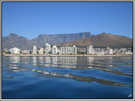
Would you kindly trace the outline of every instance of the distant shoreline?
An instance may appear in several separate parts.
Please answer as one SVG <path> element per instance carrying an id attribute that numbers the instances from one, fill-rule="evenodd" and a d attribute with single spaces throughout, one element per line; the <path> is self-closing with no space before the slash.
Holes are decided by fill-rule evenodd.
<path id="1" fill-rule="evenodd" d="M 67 56 L 71 57 L 74 56 L 89 56 L 96 57 L 101 56 L 99 57 L 104 56 L 108 56 L 106 57 L 113 56 L 133 56 L 131 55 L 89 55 L 85 54 L 71 55 L 51 55 L 53 54 L 48 55 L 42 54 L 44 55 L 36 54 L 38 55 L 28 54 L 3 54 L 3 56 L 12 56 L 25 57 L 29 56 L 34 57 L 34 56 L 41 57 L 39 56 L 48 57 L 55 57 L 56 56 L 60 57 L 64 56 L 62 57 Z"/>

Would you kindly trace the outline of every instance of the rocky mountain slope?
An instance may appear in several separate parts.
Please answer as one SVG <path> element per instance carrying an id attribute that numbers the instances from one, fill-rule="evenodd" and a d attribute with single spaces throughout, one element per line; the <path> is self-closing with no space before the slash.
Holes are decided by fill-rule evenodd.
<path id="1" fill-rule="evenodd" d="M 46 42 L 47 43 L 61 45 L 74 45 L 83 46 L 87 46 L 91 44 L 95 46 L 96 47 L 105 47 L 109 46 L 113 48 L 122 48 L 120 47 L 131 48 L 132 46 L 132 39 L 124 36 L 109 34 L 111 33 L 102 33 L 97 35 L 93 35 L 89 32 L 82 32 L 84 33 L 79 33 L 63 34 L 57 34 L 49 35 L 43 34 L 45 35 L 40 35 L 37 37 L 31 40 L 28 39 L 22 36 L 20 36 L 16 34 L 11 33 L 11 34 L 7 36 L 2 38 L 2 44 L 3 48 L 7 48 L 8 49 L 13 47 L 17 47 L 21 49 L 32 49 L 32 46 L 35 45 L 38 47 L 44 47 Z"/>

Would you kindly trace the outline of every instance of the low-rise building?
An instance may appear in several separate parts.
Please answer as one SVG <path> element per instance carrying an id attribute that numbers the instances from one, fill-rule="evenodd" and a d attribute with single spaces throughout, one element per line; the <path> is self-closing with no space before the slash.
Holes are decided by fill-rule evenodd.
<path id="1" fill-rule="evenodd" d="M 98 56 L 102 55 L 105 55 L 105 48 L 94 48 L 95 52 L 94 51 L 95 55 L 100 55 Z"/>
<path id="2" fill-rule="evenodd" d="M 130 48 L 128 48 L 125 54 L 130 55 L 132 55 L 132 49 Z"/>
<path id="3" fill-rule="evenodd" d="M 40 48 L 38 52 L 40 54 L 44 54 L 44 48 Z"/>
<path id="4" fill-rule="evenodd" d="M 113 49 L 109 47 L 107 47 L 106 50 L 106 54 L 109 55 L 113 55 Z"/>
<path id="5" fill-rule="evenodd" d="M 21 50 L 19 48 L 15 47 L 10 49 L 9 48 L 9 52 L 12 54 L 20 54 Z"/>
<path id="6" fill-rule="evenodd" d="M 77 54 L 77 48 L 74 44 L 72 48 L 71 46 L 60 47 L 60 54 Z"/>
<path id="7" fill-rule="evenodd" d="M 87 47 L 83 46 L 78 46 L 77 49 L 77 54 L 87 54 Z"/>
<path id="8" fill-rule="evenodd" d="M 30 54 L 30 50 L 22 50 L 21 53 L 24 54 Z"/>
<path id="9" fill-rule="evenodd" d="M 9 54 L 10 53 L 8 49 L 7 50 L 6 48 L 2 50 L 2 53 L 5 54 Z"/>

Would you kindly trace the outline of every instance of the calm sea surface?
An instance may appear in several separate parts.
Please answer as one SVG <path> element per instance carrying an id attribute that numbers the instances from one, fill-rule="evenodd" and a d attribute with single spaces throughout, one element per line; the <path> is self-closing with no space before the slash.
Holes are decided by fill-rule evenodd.
<path id="1" fill-rule="evenodd" d="M 73 98 L 88 98 L 86 99 L 94 98 L 98 99 L 99 98 L 132 98 L 132 93 L 133 89 L 132 86 L 133 74 L 132 57 L 89 57 L 85 56 L 83 57 L 3 57 L 2 78 L 2 97 L 5 98 L 26 98 L 24 99 L 33 98 L 43 99 L 50 98 Z"/>

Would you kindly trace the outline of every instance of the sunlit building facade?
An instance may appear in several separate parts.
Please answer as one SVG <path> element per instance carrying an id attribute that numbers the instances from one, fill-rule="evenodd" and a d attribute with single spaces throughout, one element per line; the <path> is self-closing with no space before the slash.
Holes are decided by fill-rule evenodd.
<path id="1" fill-rule="evenodd" d="M 87 54 L 89 54 L 94 55 L 95 53 L 95 49 L 94 51 L 93 45 L 89 45 L 87 48 Z"/>
<path id="2" fill-rule="evenodd" d="M 77 47 L 75 45 L 72 47 L 70 46 L 60 47 L 60 54 L 77 54 Z"/>
<path id="3" fill-rule="evenodd" d="M 44 48 L 40 48 L 38 53 L 40 54 L 44 54 Z"/>
<path id="4" fill-rule="evenodd" d="M 36 46 L 34 45 L 33 47 L 32 54 L 38 54 L 38 51 Z"/>
<path id="5" fill-rule="evenodd" d="M 57 46 L 55 45 L 53 45 L 52 48 L 52 54 L 58 54 L 59 50 Z"/>
<path id="6" fill-rule="evenodd" d="M 12 54 L 20 54 L 21 52 L 21 50 L 19 48 L 15 47 L 10 49 L 9 48 L 9 52 Z"/>
<path id="7" fill-rule="evenodd" d="M 51 52 L 51 45 L 48 43 L 46 43 L 45 46 L 45 54 L 50 54 Z"/>

